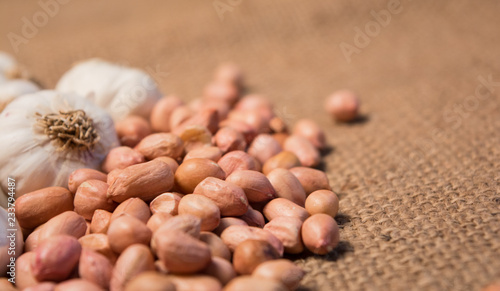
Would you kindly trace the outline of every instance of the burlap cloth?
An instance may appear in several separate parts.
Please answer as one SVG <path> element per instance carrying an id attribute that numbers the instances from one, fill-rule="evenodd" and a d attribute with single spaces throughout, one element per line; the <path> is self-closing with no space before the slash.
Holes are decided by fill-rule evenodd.
<path id="1" fill-rule="evenodd" d="M 394 14 L 377 30 L 372 13 L 387 9 L 395 1 L 299 1 L 231 0 L 211 1 L 72 1 L 58 6 L 58 11 L 45 22 L 40 14 L 38 31 L 18 47 L 17 57 L 45 87 L 51 88 L 73 62 L 95 56 L 149 70 L 166 93 L 174 92 L 186 100 L 197 98 L 216 65 L 230 59 L 244 68 L 251 91 L 265 94 L 274 101 L 278 114 L 291 124 L 299 118 L 307 117 L 316 120 L 325 130 L 333 149 L 325 156 L 325 167 L 334 190 L 341 196 L 341 214 L 336 218 L 341 226 L 341 245 L 328 257 L 299 258 L 298 263 L 308 272 L 301 288 L 315 290 L 478 290 L 490 281 L 500 278 L 500 117 L 499 98 L 500 82 L 499 1 L 401 1 Z M 323 100 L 332 91 L 343 87 L 355 89 L 362 97 L 366 121 L 348 125 L 337 125 L 324 113 Z M 37 1 L 0 1 L 0 49 L 13 53 L 13 48 L 7 36 L 10 31 L 22 37 L 23 16 L 32 22 L 36 13 L 43 10 Z M 347 61 L 341 47 L 354 46 L 358 28 L 365 32 L 370 29 L 368 39 L 357 39 L 358 46 Z M 481 78 L 491 81 L 488 89 L 475 90 L 482 84 Z"/>

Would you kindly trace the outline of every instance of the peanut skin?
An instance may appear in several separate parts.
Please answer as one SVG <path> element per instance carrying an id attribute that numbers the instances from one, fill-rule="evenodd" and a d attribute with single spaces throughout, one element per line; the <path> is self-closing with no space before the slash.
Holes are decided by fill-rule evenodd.
<path id="1" fill-rule="evenodd" d="M 115 290 L 119 291 L 124 290 L 127 283 L 135 277 L 143 272 L 155 270 L 154 259 L 153 255 L 147 246 L 140 244 L 135 244 L 130 246 L 122 252 L 117 261 L 113 270 L 112 277 L 110 284 L 110 290 L 114 291 Z"/>
<path id="2" fill-rule="evenodd" d="M 339 228 L 335 220 L 327 214 L 320 213 L 313 215 L 304 221 L 302 228 L 302 236 L 303 242 L 307 249 L 316 254 L 323 255 L 333 250 L 339 244 Z"/>
<path id="3" fill-rule="evenodd" d="M 248 239 L 239 244 L 236 248 L 233 255 L 233 264 L 235 271 L 239 274 L 251 274 L 259 264 L 268 261 L 277 259 L 281 256 L 277 251 L 272 245 L 265 241 L 260 240 Z"/>
<path id="4" fill-rule="evenodd" d="M 71 174 L 68 179 L 68 188 L 72 194 L 76 193 L 77 189 L 80 185 L 82 183 L 88 180 L 99 180 L 105 182 L 107 181 L 107 176 L 106 174 L 101 172 L 94 169 L 82 168 L 84 169 L 80 169 L 76 170 L 72 173 Z"/>
<path id="5" fill-rule="evenodd" d="M 267 176 L 269 180 L 276 192 L 277 197 L 285 198 L 295 203 L 300 206 L 304 206 L 306 194 L 302 186 L 299 181 L 290 171 L 285 169 L 277 168 L 270 172 Z"/>
<path id="6" fill-rule="evenodd" d="M 76 212 L 84 217 L 85 219 L 90 220 L 97 209 L 105 210 L 112 212 L 116 208 L 118 204 L 107 197 L 106 195 L 109 187 L 107 183 L 99 180 L 87 180 L 79 186 L 75 195 L 74 202 L 75 213 Z"/>
<path id="7" fill-rule="evenodd" d="M 136 151 L 129 147 L 123 146 L 111 149 L 102 164 L 102 168 L 104 172 L 108 173 L 116 169 L 123 169 L 129 166 L 145 162 L 145 158 L 140 152 Z"/>
<path id="8" fill-rule="evenodd" d="M 280 240 L 273 235 L 269 232 L 260 228 L 248 226 L 236 225 L 232 225 L 227 228 L 222 232 L 221 237 L 224 243 L 228 246 L 231 251 L 234 251 L 238 245 L 248 239 L 253 239 L 267 241 L 277 250 L 280 255 L 282 255 L 284 251 L 283 245 Z"/>
<path id="9" fill-rule="evenodd" d="M 229 175 L 226 179 L 226 181 L 242 188 L 249 202 L 260 202 L 267 201 L 276 197 L 276 193 L 268 178 L 263 174 L 257 171 L 247 170 L 238 170 Z"/>
<path id="10" fill-rule="evenodd" d="M 295 167 L 290 169 L 290 171 L 299 181 L 303 187 L 307 195 L 315 191 L 320 190 L 331 190 L 331 189 L 327 175 L 323 172 L 319 170 L 306 167 Z"/>
<path id="11" fill-rule="evenodd" d="M 175 174 L 175 184 L 183 193 L 187 194 L 192 193 L 197 185 L 207 177 L 213 177 L 221 179 L 225 179 L 226 175 L 225 173 L 219 165 L 211 160 L 198 158 L 194 158 L 186 161 L 181 164 L 177 170 Z"/>
<path id="12" fill-rule="evenodd" d="M 245 214 L 248 208 L 248 201 L 244 191 L 240 187 L 217 178 L 212 177 L 208 177 L 197 185 L 193 192 L 193 193 L 202 195 L 208 198 L 214 202 L 220 210 L 220 214 L 224 216 L 237 216 Z"/>
<path id="13" fill-rule="evenodd" d="M 97 252 L 93 251 L 89 249 L 83 249 L 80 257 L 78 270 L 80 278 L 84 279 L 97 285 L 104 289 L 108 289 L 112 274 L 113 266 L 107 257 Z"/>
<path id="14" fill-rule="evenodd" d="M 299 286 L 300 282 L 304 276 L 305 272 L 291 261 L 286 259 L 279 259 L 265 262 L 261 264 L 253 271 L 252 276 L 258 278 L 274 280 L 278 281 L 285 285 L 289 290 L 295 290 Z"/>
<path id="15" fill-rule="evenodd" d="M 182 156 L 184 149 L 183 145 L 183 141 L 178 136 L 171 133 L 154 133 L 156 134 L 151 134 L 142 139 L 135 147 L 134 149 L 140 153 L 148 160 L 152 160 L 156 158 L 161 156 L 165 156 L 177 159 Z"/>
<path id="16" fill-rule="evenodd" d="M 219 208 L 212 200 L 205 196 L 197 194 L 188 194 L 181 199 L 179 203 L 179 214 L 191 214 L 200 218 L 201 220 L 201 231 L 210 231 L 216 228 L 220 221 L 220 212 Z"/>
<path id="17" fill-rule="evenodd" d="M 114 177 L 113 181 L 108 181 L 109 187 L 107 193 L 107 197 L 119 203 L 124 201 L 132 197 L 137 197 L 146 201 L 150 201 L 160 194 L 171 190 L 174 180 L 174 175 L 169 165 L 159 160 L 155 160 L 144 163 L 130 166 L 122 170 L 114 170 L 119 171 Z"/>
<path id="18" fill-rule="evenodd" d="M 32 229 L 46 222 L 55 216 L 64 212 L 73 210 L 73 196 L 71 192 L 64 188 L 60 187 L 48 187 L 28 193 L 18 198 L 16 202 L 16 216 L 21 227 L 29 229 Z"/>
<path id="19" fill-rule="evenodd" d="M 134 217 L 124 215 L 126 216 L 121 216 L 113 221 L 110 225 L 107 233 L 111 249 L 116 253 L 120 253 L 124 251 L 128 246 L 135 244 L 140 244 L 149 245 L 151 239 L 152 233 L 150 229 L 146 225 L 146 224 Z"/>

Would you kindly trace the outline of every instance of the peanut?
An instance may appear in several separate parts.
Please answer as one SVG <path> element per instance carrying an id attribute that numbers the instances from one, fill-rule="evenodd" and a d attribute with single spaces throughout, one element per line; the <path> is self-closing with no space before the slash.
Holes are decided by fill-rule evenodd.
<path id="1" fill-rule="evenodd" d="M 291 254 L 299 254 L 304 250 L 304 246 L 302 242 L 301 232 L 302 222 L 299 218 L 293 217 L 289 217 L 281 216 L 275 218 L 269 222 L 264 226 L 264 230 L 268 231 L 280 240 L 283 244 L 285 252 Z"/>
<path id="2" fill-rule="evenodd" d="M 154 238 L 156 246 L 156 254 L 170 272 L 181 274 L 191 274 L 199 271 L 207 267 L 211 259 L 211 254 L 210 249 L 206 243 L 202 242 L 188 234 L 178 230 L 172 230 L 154 234 Z"/>
<path id="3" fill-rule="evenodd" d="M 221 179 L 225 179 L 226 175 L 219 165 L 211 160 L 198 158 L 194 158 L 188 160 L 181 164 L 175 174 L 175 183 L 178 188 L 185 194 L 192 193 L 197 185 L 207 177 L 215 177 Z"/>
<path id="4" fill-rule="evenodd" d="M 215 81 L 205 86 L 203 93 L 203 98 L 209 101 L 214 101 L 212 100 L 227 102 L 225 103 L 234 104 L 238 100 L 239 96 L 239 92 L 238 88 L 235 84 L 223 81 Z"/>
<path id="5" fill-rule="evenodd" d="M 273 138 L 270 134 L 259 134 L 252 142 L 248 149 L 248 154 L 255 157 L 263 165 L 267 160 L 281 152 L 283 150 L 281 146 L 278 141 Z"/>
<path id="6" fill-rule="evenodd" d="M 266 279 L 275 280 L 280 282 L 284 285 L 290 290 L 295 290 L 299 286 L 300 282 L 306 273 L 299 267 L 289 260 L 285 259 L 278 259 L 276 260 L 268 261 L 261 264 L 252 272 L 252 276 L 261 279 Z"/>
<path id="7" fill-rule="evenodd" d="M 295 125 L 293 129 L 293 134 L 296 135 L 301 136 L 309 140 L 316 148 L 321 149 L 325 148 L 326 144 L 326 140 L 325 135 L 323 131 L 315 121 L 308 119 L 300 119 Z"/>
<path id="8" fill-rule="evenodd" d="M 104 289 L 108 289 L 111 278 L 113 266 L 107 257 L 95 251 L 88 249 L 83 249 L 79 261 L 78 270 L 80 278 L 84 279 L 97 285 Z"/>
<path id="9" fill-rule="evenodd" d="M 46 222 L 55 216 L 64 212 L 73 210 L 73 195 L 67 189 L 60 187 L 48 187 L 25 194 L 18 198 L 16 202 L 16 216 L 21 227 L 29 229 L 32 229 Z"/>
<path id="10" fill-rule="evenodd" d="M 134 217 L 140 220 L 146 224 L 151 216 L 150 208 L 148 206 L 142 199 L 138 198 L 130 198 L 119 204 L 113 212 L 111 217 L 111 221 L 112 221 L 119 217 L 123 215 L 129 215 Z"/>
<path id="11" fill-rule="evenodd" d="M 134 217 L 130 216 L 120 216 L 111 222 L 107 233 L 110 247 L 115 253 L 120 253 L 124 251 L 128 246 L 135 244 L 140 244 L 149 245 L 151 239 L 152 233 L 150 229 L 146 225 L 146 224 Z"/>
<path id="12" fill-rule="evenodd" d="M 221 283 L 216 279 L 211 276 L 205 275 L 200 275 L 169 275 L 168 278 L 172 280 L 176 287 L 176 291 L 221 291 L 222 289 Z"/>
<path id="13" fill-rule="evenodd" d="M 110 290 L 115 291 L 113 290 L 119 291 L 124 290 L 128 282 L 141 273 L 148 271 L 154 271 L 155 269 L 153 254 L 151 252 L 148 247 L 141 244 L 134 244 L 125 249 L 120 255 L 114 267 L 110 284 Z"/>
<path id="14" fill-rule="evenodd" d="M 35 256 L 35 253 L 31 251 L 26 251 L 16 259 L 16 273 L 17 277 L 16 283 L 16 287 L 22 290 L 29 287 L 37 285 L 39 283 L 35 277 L 32 270 L 31 262 Z"/>
<path id="15" fill-rule="evenodd" d="M 170 125 L 170 119 L 173 112 L 176 108 L 183 105 L 185 103 L 181 99 L 176 96 L 166 96 L 158 101 L 153 108 L 150 117 L 151 128 L 157 132 L 168 132 L 171 130 Z"/>
<path id="16" fill-rule="evenodd" d="M 90 220 L 97 209 L 105 210 L 112 212 L 116 208 L 118 204 L 107 197 L 107 192 L 109 187 L 107 183 L 99 180 L 87 180 L 80 185 L 77 190 L 74 199 L 74 210 L 86 219 Z"/>
<path id="17" fill-rule="evenodd" d="M 55 288 L 54 291 L 64 291 L 68 290 L 77 291 L 100 291 L 104 290 L 95 284 L 86 280 L 82 279 L 71 279 L 58 284 Z"/>
<path id="18" fill-rule="evenodd" d="M 251 274 L 259 264 L 271 260 L 279 259 L 280 255 L 277 251 L 272 245 L 265 241 L 250 239 L 248 239 L 239 244 L 236 248 L 233 255 L 233 264 L 235 271 L 239 274 Z"/>
<path id="19" fill-rule="evenodd" d="M 195 158 L 202 158 L 211 160 L 215 162 L 216 162 L 221 158 L 223 153 L 221 149 L 217 147 L 213 146 L 209 146 L 207 147 L 203 147 L 195 149 L 192 150 L 188 152 L 184 158 L 184 161 Z"/>
<path id="20" fill-rule="evenodd" d="M 321 157 L 319 152 L 309 140 L 301 136 L 295 135 L 290 135 L 286 140 L 284 146 L 284 150 L 292 152 L 297 156 L 303 166 L 309 167 L 313 167 L 317 166 L 320 162 Z"/>
<path id="21" fill-rule="evenodd" d="M 184 148 L 182 139 L 175 134 L 169 133 L 155 133 L 149 135 L 145 137 L 136 145 L 134 149 L 143 155 L 147 160 L 152 160 L 158 157 L 165 156 L 170 157 L 174 159 L 178 159 L 182 156 Z"/>
<path id="22" fill-rule="evenodd" d="M 243 220 L 239 218 L 231 217 L 224 217 L 222 218 L 221 219 L 219 225 L 217 228 L 213 230 L 213 234 L 214 233 L 220 236 L 223 231 L 228 227 L 232 225 L 239 225 L 248 226 L 248 224 Z"/>
<path id="23" fill-rule="evenodd" d="M 288 291 L 287 287 L 280 282 L 275 280 L 268 279 L 251 276 L 239 276 L 229 282 L 224 289 L 224 291 L 253 291 L 257 290 L 266 291 Z"/>
<path id="24" fill-rule="evenodd" d="M 159 212 L 154 214 L 153 214 L 147 223 L 147 227 L 154 233 L 157 229 L 169 219 L 173 216 L 167 213 Z"/>
<path id="25" fill-rule="evenodd" d="M 179 137 L 183 140 L 185 151 L 188 153 L 194 150 L 201 149 L 212 146 L 212 134 L 209 129 L 204 126 L 200 125 L 188 125 L 190 126 L 185 126 L 178 130 Z"/>
<path id="26" fill-rule="evenodd" d="M 283 216 L 288 217 L 297 217 L 303 221 L 310 216 L 306 209 L 298 205 L 287 199 L 283 198 L 277 198 L 272 200 L 264 206 L 263 212 L 266 218 L 270 221 L 277 217 Z"/>
<path id="27" fill-rule="evenodd" d="M 265 224 L 265 220 L 261 212 L 255 210 L 250 206 L 249 205 L 247 212 L 241 216 L 239 218 L 245 221 L 249 226 L 253 226 L 262 228 Z"/>
<path id="28" fill-rule="evenodd" d="M 105 234 L 98 233 L 96 234 L 92 234 L 86 235 L 82 237 L 78 240 L 84 249 L 89 249 L 99 253 L 106 257 L 113 265 L 117 259 L 117 254 L 112 251 L 109 244 L 108 236 Z"/>
<path id="29" fill-rule="evenodd" d="M 323 255 L 333 250 L 339 244 L 339 228 L 335 220 L 331 216 L 321 213 L 313 215 L 304 221 L 302 228 L 302 236 L 303 242 L 307 249 L 316 254 Z"/>
<path id="30" fill-rule="evenodd" d="M 223 127 L 216 132 L 215 139 L 215 143 L 224 153 L 230 151 L 239 150 L 244 151 L 247 145 L 244 136 L 239 132 L 237 130 L 230 127 Z"/>
<path id="31" fill-rule="evenodd" d="M 247 170 L 238 170 L 229 175 L 226 179 L 226 181 L 242 188 L 246 196 L 250 202 L 260 202 L 267 201 L 274 198 L 276 194 L 275 190 L 265 175 L 257 171 Z"/>
<path id="32" fill-rule="evenodd" d="M 46 239 L 40 244 L 35 251 L 31 264 L 31 268 L 33 275 L 37 281 L 50 281 L 48 280 L 61 281 L 66 279 L 77 265 L 82 249 L 82 248 L 76 238 L 68 235 L 57 235 Z"/>
<path id="33" fill-rule="evenodd" d="M 180 215 L 185 214 L 191 214 L 200 218 L 201 220 L 201 231 L 210 231 L 216 228 L 220 221 L 220 217 L 221 213 L 218 206 L 210 199 L 203 195 L 193 194 L 186 195 L 180 200 L 178 210 Z"/>
<path id="34" fill-rule="evenodd" d="M 57 285 L 56 283 L 52 282 L 42 282 L 35 285 L 21 290 L 26 291 L 54 291 Z M 12 289 L 14 291 L 19 289 Z M 6 291 L 9 290 L 8 288 Z M 4 290 L 3 288 L 2 290 Z"/>
<path id="35" fill-rule="evenodd" d="M 76 170 L 75 171 L 71 173 L 68 179 L 68 188 L 73 195 L 77 190 L 81 183 L 82 183 L 88 180 L 99 180 L 105 182 L 107 181 L 107 176 L 106 174 L 99 171 L 93 169 L 84 168 Z"/>
<path id="36" fill-rule="evenodd" d="M 249 170 L 260 171 L 260 165 L 257 160 L 245 152 L 241 151 L 232 151 L 224 155 L 218 162 L 218 163 L 227 176 L 237 170 Z"/>
<path id="37" fill-rule="evenodd" d="M 129 166 L 145 162 L 145 157 L 140 153 L 127 146 L 122 146 L 115 148 L 111 149 L 102 164 L 102 168 L 104 172 L 108 173 L 116 169 L 123 169 Z"/>
<path id="38" fill-rule="evenodd" d="M 218 257 L 213 257 L 210 263 L 203 271 L 203 273 L 214 277 L 220 282 L 225 285 L 230 281 L 236 277 L 236 273 L 231 262 L 222 258 Z"/>
<path id="39" fill-rule="evenodd" d="M 150 202 L 150 209 L 153 214 L 155 214 L 158 212 L 166 213 L 172 215 L 178 215 L 178 209 L 179 203 L 183 196 L 182 194 L 168 192 L 170 193 L 164 193 L 158 196 Z"/>
<path id="40" fill-rule="evenodd" d="M 168 191 L 172 188 L 174 180 L 173 177 L 173 173 L 169 165 L 159 160 L 155 160 L 144 163 L 130 166 L 122 170 L 114 170 L 119 171 L 115 176 L 116 178 L 112 181 L 108 181 L 109 187 L 107 194 L 107 197 L 112 199 L 112 200 L 120 203 L 132 197 L 137 197 L 147 201 L 151 200 L 160 194 Z"/>
<path id="41" fill-rule="evenodd" d="M 303 187 L 307 195 L 315 191 L 324 189 L 325 190 L 331 190 L 331 189 L 327 175 L 323 172 L 319 170 L 306 167 L 295 167 L 290 169 L 290 171 L 299 181 Z"/>
<path id="42" fill-rule="evenodd" d="M 302 165 L 301 164 L 298 158 L 294 153 L 287 151 L 283 151 L 268 159 L 263 165 L 263 173 L 266 175 L 270 173 L 273 170 L 277 168 L 290 169 L 294 167 L 298 167 Z"/>
<path id="43" fill-rule="evenodd" d="M 287 199 L 295 203 L 300 206 L 304 206 L 306 194 L 302 186 L 299 181 L 290 171 L 285 169 L 278 168 L 271 171 L 267 176 L 271 184 L 276 192 L 276 196 L 278 197 Z"/>
<path id="44" fill-rule="evenodd" d="M 248 239 L 253 239 L 265 241 L 269 243 L 277 250 L 278 254 L 282 255 L 284 250 L 283 243 L 282 245 L 281 241 L 269 232 L 260 228 L 248 226 L 236 225 L 231 225 L 224 230 L 221 235 L 221 238 L 231 251 L 234 251 L 239 244 Z"/>
<path id="45" fill-rule="evenodd" d="M 175 285 L 174 285 L 173 281 L 166 276 L 157 272 L 151 271 L 147 271 L 138 275 L 126 284 L 125 291 L 135 291 L 139 290 L 156 291 L 176 291 Z"/>
<path id="46" fill-rule="evenodd" d="M 349 90 L 339 90 L 328 96 L 325 103 L 325 107 L 328 113 L 329 113 L 338 121 L 342 122 L 346 122 L 353 121 L 358 115 L 360 104 L 358 97 L 355 93 Z"/>
<path id="47" fill-rule="evenodd" d="M 179 166 L 178 162 L 172 158 L 171 157 L 161 156 L 162 157 L 157 157 L 156 160 L 159 160 L 169 165 L 169 166 L 174 174 Z"/>
<path id="48" fill-rule="evenodd" d="M 215 257 L 219 257 L 229 261 L 231 260 L 231 253 L 229 249 L 224 243 L 221 238 L 214 234 L 215 233 L 209 232 L 204 231 L 200 233 L 200 238 L 199 236 L 200 241 L 205 242 L 209 247 L 211 251 L 212 256 L 212 260 Z"/>
<path id="49" fill-rule="evenodd" d="M 120 121 L 115 124 L 115 128 L 119 138 L 122 145 L 126 146 L 133 147 L 140 141 L 145 137 L 151 133 L 151 129 L 149 123 L 142 116 L 131 115 Z"/>
<path id="50" fill-rule="evenodd" d="M 91 220 L 90 229 L 90 233 L 107 233 L 111 219 L 112 215 L 113 214 L 108 211 L 99 209 L 96 209 L 94 213 Z"/>
<path id="51" fill-rule="evenodd" d="M 311 216 L 318 213 L 324 213 L 334 218 L 337 214 L 339 207 L 339 200 L 337 196 L 334 192 L 327 190 L 318 190 L 311 193 L 307 198 L 305 203 L 305 207 Z"/>
<path id="52" fill-rule="evenodd" d="M 197 185 L 193 192 L 195 194 L 200 194 L 208 198 L 215 203 L 215 204 L 220 210 L 220 214 L 224 216 L 237 216 L 245 214 L 248 208 L 248 201 L 243 189 L 235 185 L 213 177 L 208 177 Z"/>

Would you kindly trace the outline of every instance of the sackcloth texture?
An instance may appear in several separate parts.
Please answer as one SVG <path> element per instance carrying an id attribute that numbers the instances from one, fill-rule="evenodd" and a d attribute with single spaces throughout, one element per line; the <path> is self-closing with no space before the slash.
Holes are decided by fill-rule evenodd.
<path id="1" fill-rule="evenodd" d="M 274 102 L 276 113 L 291 125 L 300 118 L 310 118 L 319 123 L 326 132 L 331 149 L 325 153 L 323 167 L 340 199 L 340 214 L 336 218 L 341 228 L 341 244 L 328 256 L 307 256 L 292 258 L 308 272 L 299 290 L 479 290 L 489 282 L 500 279 L 500 69 L 500 1 L 420 1 L 400 0 L 396 13 L 383 14 L 398 1 L 342 1 L 256 0 L 184 1 L 74 0 L 59 4 L 46 21 L 39 12 L 44 10 L 38 1 L 0 1 L 0 49 L 13 54 L 45 88 L 53 88 L 61 75 L 77 61 L 95 57 L 144 69 L 152 75 L 165 93 L 175 93 L 187 101 L 197 98 L 218 64 L 225 61 L 235 62 L 244 69 L 249 91 L 266 95 Z M 353 89 L 361 95 L 363 119 L 352 124 L 336 124 L 324 111 L 324 98 L 342 87 Z M 34 22 L 33 17 L 39 17 L 35 33 L 31 32 L 23 43 L 14 46 L 7 36 L 12 33 L 22 37 L 24 21 Z"/>

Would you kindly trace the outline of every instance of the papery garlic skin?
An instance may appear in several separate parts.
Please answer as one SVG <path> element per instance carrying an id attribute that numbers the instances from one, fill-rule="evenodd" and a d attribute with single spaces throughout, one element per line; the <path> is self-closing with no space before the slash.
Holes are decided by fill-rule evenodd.
<path id="1" fill-rule="evenodd" d="M 6 80 L 3 84 L 0 80 L 0 112 L 13 100 L 18 97 L 27 94 L 36 92 L 40 90 L 40 89 L 37 85 L 30 81 L 21 79 L 17 79 L 13 80 Z"/>
<path id="2" fill-rule="evenodd" d="M 72 93 L 63 93 L 49 90 L 45 90 L 22 96 L 11 102 L 0 115 L 0 139 L 2 143 L 2 151 L 0 151 L 0 184 L 6 194 L 8 176 L 16 180 L 16 198 L 24 194 L 44 187 L 55 186 L 67 187 L 69 175 L 75 170 L 81 168 L 88 168 L 99 169 L 101 163 L 111 149 L 119 145 L 113 122 L 111 118 L 104 109 L 100 108 L 87 99 Z M 38 113 L 42 115 L 53 113 L 73 111 L 79 109 L 83 110 L 89 118 L 93 119 L 93 125 L 100 139 L 92 150 L 87 151 L 71 150 L 58 150 L 59 147 L 55 141 L 50 140 L 40 127 L 38 121 L 40 117 L 36 115 Z"/>
<path id="3" fill-rule="evenodd" d="M 7 53 L 0 51 L 0 75 L 1 75 L 8 79 L 14 77 L 18 74 L 19 70 L 19 66 L 17 62 L 14 57 Z"/>
<path id="4" fill-rule="evenodd" d="M 98 59 L 91 59 L 77 64 L 63 75 L 56 86 L 56 90 L 63 92 L 74 92 L 85 97 L 92 98 L 97 105 L 105 109 L 112 116 L 113 120 L 118 121 L 129 115 L 139 115 L 148 119 L 154 105 L 162 96 L 162 95 L 153 79 L 146 73 L 140 70 L 117 65 Z"/>

